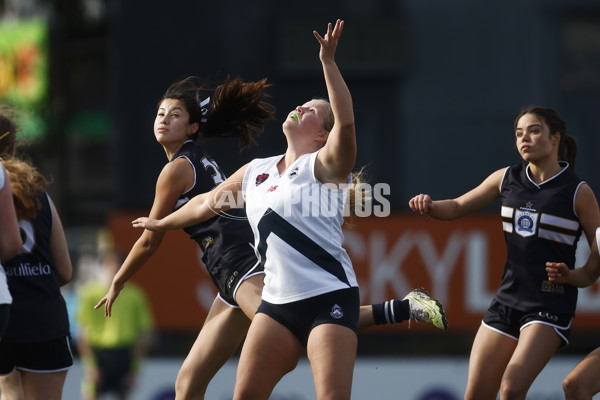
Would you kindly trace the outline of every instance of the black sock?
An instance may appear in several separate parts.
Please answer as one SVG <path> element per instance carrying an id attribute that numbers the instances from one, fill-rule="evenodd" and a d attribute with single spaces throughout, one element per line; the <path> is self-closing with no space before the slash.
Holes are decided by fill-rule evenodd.
<path id="1" fill-rule="evenodd" d="M 376 325 L 383 325 L 387 323 L 398 323 L 410 318 L 409 300 L 391 300 L 372 305 L 372 309 L 375 322 Z"/>

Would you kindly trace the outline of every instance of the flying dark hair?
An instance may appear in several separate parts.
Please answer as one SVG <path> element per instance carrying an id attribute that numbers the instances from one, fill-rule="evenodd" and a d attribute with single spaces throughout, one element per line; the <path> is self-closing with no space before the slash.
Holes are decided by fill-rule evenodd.
<path id="1" fill-rule="evenodd" d="M 228 78 L 213 91 L 208 90 L 197 77 L 192 76 L 172 84 L 167 90 L 159 102 L 159 107 L 164 99 L 176 99 L 182 102 L 190 116 L 189 124 L 198 123 L 200 128 L 193 137 L 194 141 L 200 138 L 233 137 L 238 137 L 242 149 L 246 148 L 256 141 L 252 135 L 262 133 L 266 121 L 275 117 L 275 107 L 264 100 L 270 96 L 263 91 L 269 86 L 266 78 L 256 82 L 244 82 L 239 77 L 234 79 Z"/>

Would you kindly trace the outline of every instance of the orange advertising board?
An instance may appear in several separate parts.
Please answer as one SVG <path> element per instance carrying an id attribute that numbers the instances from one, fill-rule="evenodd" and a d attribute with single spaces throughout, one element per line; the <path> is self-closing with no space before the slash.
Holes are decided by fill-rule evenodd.
<path id="1" fill-rule="evenodd" d="M 410 214 L 393 214 L 385 218 L 370 217 L 358 219 L 353 228 L 345 230 L 345 247 L 353 262 L 359 282 L 362 304 L 376 303 L 392 298 L 403 298 L 412 288 L 423 287 L 444 304 L 452 331 L 475 331 L 500 282 L 505 259 L 506 249 L 499 216 L 495 214 L 481 214 L 454 221 L 436 221 L 429 218 Z M 182 231 L 174 231 L 166 234 L 160 249 L 133 279 L 147 291 L 152 304 L 158 328 L 167 331 L 187 331 L 200 329 L 217 292 L 201 261 L 198 246 Z M 573 331 L 600 330 L 600 292 L 597 285 L 580 291 L 577 315 L 573 324 Z M 128 251 L 142 232 L 131 227 L 132 220 L 147 213 L 143 212 L 116 213 L 110 218 L 109 225 L 114 234 L 119 250 Z M 432 326 L 412 324 L 410 330 L 401 325 L 373 328 L 387 331 L 400 329 L 405 333 L 427 330 L 436 331 Z"/>

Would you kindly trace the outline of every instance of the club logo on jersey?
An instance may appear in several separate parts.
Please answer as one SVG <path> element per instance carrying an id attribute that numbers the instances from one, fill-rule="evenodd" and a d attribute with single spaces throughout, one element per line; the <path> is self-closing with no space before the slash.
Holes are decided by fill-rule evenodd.
<path id="1" fill-rule="evenodd" d="M 291 179 L 297 176 L 298 174 L 299 167 L 296 167 L 288 174 L 288 178 Z"/>
<path id="2" fill-rule="evenodd" d="M 516 210 L 515 217 L 516 225 L 516 229 L 517 233 L 523 237 L 529 237 L 534 235 L 537 229 L 537 222 L 539 213 L 532 212 L 520 210 Z"/>
<path id="3" fill-rule="evenodd" d="M 332 308 L 330 314 L 333 318 L 337 319 L 341 319 L 342 318 L 344 314 L 341 307 L 339 305 L 335 304 Z"/>
<path id="4" fill-rule="evenodd" d="M 543 280 L 545 281 L 542 281 L 542 292 L 559 294 L 563 294 L 565 293 L 565 289 L 563 285 L 555 282 L 551 282 L 547 280 Z"/>
<path id="5" fill-rule="evenodd" d="M 214 238 L 211 236 L 206 236 L 201 242 L 201 246 L 204 252 L 205 251 L 206 251 L 208 247 L 212 246 L 214 243 Z"/>
<path id="6" fill-rule="evenodd" d="M 268 179 L 269 175 L 270 174 L 264 173 L 262 173 L 256 177 L 256 186 L 260 185 L 262 183 Z"/>

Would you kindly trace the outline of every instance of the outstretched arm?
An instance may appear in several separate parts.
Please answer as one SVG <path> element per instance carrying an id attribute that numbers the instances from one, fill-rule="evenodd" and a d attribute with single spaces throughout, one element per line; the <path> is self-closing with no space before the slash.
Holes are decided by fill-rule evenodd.
<path id="1" fill-rule="evenodd" d="M 344 26 L 344 21 L 337 20 L 334 27 L 329 22 L 327 32 L 323 38 L 316 31 L 312 32 L 321 45 L 319 56 L 321 61 L 329 99 L 334 116 L 334 125 L 323 148 L 318 154 L 315 173 L 317 178 L 324 183 L 345 183 L 355 164 L 357 149 L 355 130 L 355 124 L 351 94 L 335 62 L 335 54 Z"/>
<path id="2" fill-rule="evenodd" d="M 161 232 L 178 229 L 193 225 L 207 220 L 220 213 L 243 204 L 241 196 L 243 178 L 247 168 L 247 163 L 216 188 L 204 196 L 196 196 L 177 211 L 161 219 L 157 219 L 145 217 L 141 217 L 131 222 L 134 227 L 154 231 Z"/>
<path id="3" fill-rule="evenodd" d="M 433 201 L 429 195 L 425 194 L 420 194 L 412 198 L 409 202 L 409 207 L 414 211 L 441 220 L 449 220 L 456 219 L 480 209 L 497 199 L 500 195 L 500 186 L 506 169 L 501 169 L 496 171 L 486 178 L 479 186 L 455 199 Z"/>
<path id="4" fill-rule="evenodd" d="M 106 317 L 110 317 L 113 304 L 127 281 L 139 271 L 159 248 L 164 236 L 164 232 L 154 232 L 145 230 L 134 244 L 122 265 L 113 278 L 109 292 L 95 305 L 96 309 L 104 305 Z M 194 178 L 194 171 L 188 161 L 182 158 L 166 164 L 159 176 L 156 185 L 154 201 L 150 213 L 151 218 L 161 218 L 172 212 L 180 195 L 187 190 Z"/>

